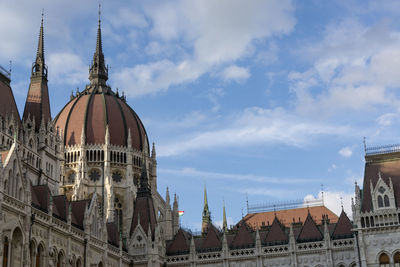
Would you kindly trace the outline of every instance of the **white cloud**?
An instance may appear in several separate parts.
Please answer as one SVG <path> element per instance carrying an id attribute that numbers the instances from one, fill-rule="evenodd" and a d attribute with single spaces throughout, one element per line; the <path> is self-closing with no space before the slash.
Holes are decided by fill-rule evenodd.
<path id="1" fill-rule="evenodd" d="M 393 121 L 398 118 L 398 114 L 394 113 L 387 113 L 378 117 L 376 121 L 377 121 L 380 126 L 388 126 L 392 125 Z"/>
<path id="2" fill-rule="evenodd" d="M 352 217 L 351 200 L 354 196 L 354 193 L 341 191 L 324 191 L 323 194 L 319 192 L 317 199 L 315 196 L 311 195 L 306 195 L 304 198 L 304 205 L 307 205 L 307 201 L 310 201 L 318 199 L 322 200 L 322 195 L 323 195 L 324 204 L 325 206 L 339 216 L 341 212 L 342 208 L 341 205 L 341 201 L 343 204 L 343 208 L 347 215 L 351 220 Z"/>
<path id="3" fill-rule="evenodd" d="M 224 80 L 228 81 L 229 80 L 233 80 L 237 82 L 240 82 L 247 79 L 251 76 L 250 72 L 248 68 L 240 67 L 236 65 L 231 65 L 223 70 L 221 76 L 222 76 Z"/>
<path id="4" fill-rule="evenodd" d="M 189 1 L 177 0 L 145 4 L 143 8 L 147 18 L 151 21 L 150 34 L 156 40 L 162 39 L 163 44 L 183 43 L 186 51 L 185 56 L 177 60 L 164 59 L 144 64 L 122 68 L 116 75 L 117 86 L 125 89 L 128 95 L 133 96 L 167 90 L 170 86 L 193 81 L 206 73 L 217 71 L 226 64 L 230 64 L 254 52 L 254 41 L 289 33 L 293 28 L 295 21 L 293 15 L 293 8 L 291 0 L 275 0 L 267 1 L 257 0 L 249 3 L 238 0 L 224 0 L 220 1 L 204 0 Z M 242 79 L 247 78 L 251 75 L 248 70 L 234 66 L 225 70 L 223 77 L 229 79 Z M 160 52 L 160 48 L 156 42 L 145 48 L 148 53 L 156 54 Z"/>
<path id="5" fill-rule="evenodd" d="M 389 30 L 389 25 L 384 22 L 368 27 L 355 20 L 345 20 L 327 26 L 323 39 L 319 42 L 307 45 L 302 51 L 302 55 L 310 59 L 313 66 L 304 72 L 293 72 L 288 76 L 292 84 L 291 88 L 297 98 L 297 109 L 302 112 L 331 114 L 350 110 L 359 111 L 370 110 L 378 106 L 397 106 L 399 101 L 395 94 L 394 88 L 400 87 L 400 78 L 396 70 L 400 68 L 400 61 L 396 60 L 400 57 L 400 34 Z"/>
<path id="6" fill-rule="evenodd" d="M 353 153 L 351 148 L 349 147 L 345 147 L 341 148 L 338 152 L 342 157 L 348 158 L 352 156 L 352 152 Z"/>
<path id="7" fill-rule="evenodd" d="M 168 175 L 188 177 L 195 177 L 195 178 L 215 180 L 215 179 L 231 181 L 233 180 L 242 181 L 248 181 L 261 183 L 268 184 L 300 184 L 319 181 L 311 179 L 292 178 L 274 177 L 262 176 L 251 174 L 245 174 L 223 173 L 213 172 L 198 170 L 194 168 L 187 167 L 182 169 L 158 169 L 158 172 Z M 253 193 L 254 189 L 243 190 L 245 189 L 239 189 L 243 192 L 249 192 Z M 273 191 L 270 192 L 273 194 Z"/>
<path id="8" fill-rule="evenodd" d="M 320 122 L 311 121 L 288 113 L 284 110 L 280 108 L 272 109 L 264 109 L 255 107 L 246 109 L 234 119 L 231 124 L 219 126 L 219 129 L 205 131 L 187 136 L 180 136 L 178 140 L 172 140 L 167 143 L 161 143 L 158 150 L 160 156 L 171 156 L 178 155 L 195 150 L 201 150 L 227 146 L 239 146 L 279 143 L 299 147 L 310 144 L 311 140 L 316 141 L 311 138 L 326 135 L 351 135 L 355 133 L 351 130 L 349 126 L 333 125 Z"/>
<path id="9" fill-rule="evenodd" d="M 82 59 L 77 55 L 72 53 L 65 52 L 61 53 L 53 53 L 49 54 L 48 58 L 47 63 L 49 67 L 49 81 L 61 84 L 75 85 L 82 84 L 87 81 L 88 73 L 88 67 L 83 63 Z"/>

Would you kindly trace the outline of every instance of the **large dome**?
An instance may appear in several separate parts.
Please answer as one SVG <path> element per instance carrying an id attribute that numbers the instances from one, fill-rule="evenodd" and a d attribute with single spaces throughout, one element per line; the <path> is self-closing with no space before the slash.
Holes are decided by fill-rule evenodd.
<path id="1" fill-rule="evenodd" d="M 148 138 L 143 125 L 136 113 L 132 110 L 126 102 L 124 97 L 120 97 L 118 93 L 114 93 L 106 82 L 108 79 L 108 68 L 105 64 L 102 48 L 100 21 L 97 35 L 96 50 L 93 57 L 93 61 L 90 68 L 89 79 L 91 83 L 87 85 L 84 91 L 72 96 L 70 101 L 61 111 L 54 120 L 56 125 L 63 134 L 65 146 L 71 146 L 83 143 L 88 144 L 105 144 L 105 138 L 107 125 L 109 130 L 110 145 L 124 146 L 128 146 L 128 136 L 130 131 L 132 148 L 142 151 L 146 150 L 149 152 Z M 80 140 L 83 136 L 85 140 Z M 84 135 L 81 134 L 83 129 Z"/>
<path id="2" fill-rule="evenodd" d="M 142 151 L 144 149 L 149 149 L 147 134 L 141 121 L 137 115 L 129 106 L 125 101 L 125 98 L 120 97 L 108 88 L 103 88 L 99 85 L 92 89 L 90 85 L 86 90 L 76 95 L 61 111 L 55 119 L 56 126 L 63 132 L 64 142 L 64 146 L 72 146 L 81 143 L 82 130 L 84 130 L 85 144 L 104 144 L 107 124 L 109 128 L 110 142 L 111 145 L 127 146 L 127 144 L 129 130 L 131 135 L 132 148 Z"/>

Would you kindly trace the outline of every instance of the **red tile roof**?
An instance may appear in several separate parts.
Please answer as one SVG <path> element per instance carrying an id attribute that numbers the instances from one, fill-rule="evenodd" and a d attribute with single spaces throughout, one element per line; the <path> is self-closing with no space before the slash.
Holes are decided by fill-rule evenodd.
<path id="1" fill-rule="evenodd" d="M 316 206 L 314 207 L 306 207 L 293 209 L 281 210 L 276 211 L 255 213 L 247 214 L 244 219 L 248 225 L 255 229 L 259 229 L 263 226 L 267 226 L 273 223 L 275 216 L 277 217 L 282 224 L 286 227 L 290 227 L 292 222 L 304 222 L 309 212 L 316 222 L 320 223 L 322 219 L 322 215 L 327 215 L 331 223 L 335 223 L 338 219 L 337 215 L 324 206 Z"/>
<path id="2" fill-rule="evenodd" d="M 323 236 L 321 232 L 312 218 L 312 217 L 309 213 L 297 238 L 298 243 L 299 242 L 318 241 L 323 239 Z"/>
<path id="3" fill-rule="evenodd" d="M 45 122 L 51 121 L 50 103 L 49 99 L 47 81 L 41 80 L 37 80 L 32 81 L 29 87 L 28 94 L 26 101 L 23 116 L 24 121 L 29 117 L 35 121 L 35 130 L 38 131 L 40 127 L 41 123 L 42 117 L 44 118 Z"/>

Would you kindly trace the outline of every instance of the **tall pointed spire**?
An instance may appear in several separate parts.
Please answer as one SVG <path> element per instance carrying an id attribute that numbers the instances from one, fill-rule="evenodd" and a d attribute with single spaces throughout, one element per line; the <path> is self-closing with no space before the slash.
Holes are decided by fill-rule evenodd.
<path id="1" fill-rule="evenodd" d="M 204 187 L 204 204 L 202 220 L 202 231 L 203 233 L 207 232 L 208 226 L 211 222 L 211 218 L 210 213 L 208 206 L 207 194 L 206 187 L 205 185 Z"/>
<path id="2" fill-rule="evenodd" d="M 225 202 L 223 202 L 223 223 L 222 227 L 224 232 L 226 232 L 228 227 L 227 226 L 226 212 L 225 207 Z"/>
<path id="3" fill-rule="evenodd" d="M 150 192 L 151 192 L 149 187 L 147 171 L 146 164 L 146 159 L 143 153 L 141 173 L 140 185 L 138 189 L 138 195 L 141 194 L 150 194 Z"/>
<path id="4" fill-rule="evenodd" d="M 44 46 L 44 13 L 42 10 L 42 15 L 36 56 L 36 60 L 32 65 L 31 76 L 31 80 L 23 114 L 23 119 L 26 120 L 30 117 L 34 119 L 35 123 L 35 130 L 38 131 L 41 124 L 41 120 L 44 119 L 45 124 L 46 123 L 51 120 L 50 104 L 48 91 L 47 76 L 47 66 L 45 65 Z"/>
<path id="5" fill-rule="evenodd" d="M 105 85 L 105 84 L 108 79 L 108 67 L 105 66 L 104 54 L 103 53 L 102 47 L 101 26 L 101 7 L 99 3 L 99 12 L 98 27 L 96 45 L 96 49 L 93 58 L 92 64 L 90 68 L 89 77 L 89 79 L 93 85 Z"/>

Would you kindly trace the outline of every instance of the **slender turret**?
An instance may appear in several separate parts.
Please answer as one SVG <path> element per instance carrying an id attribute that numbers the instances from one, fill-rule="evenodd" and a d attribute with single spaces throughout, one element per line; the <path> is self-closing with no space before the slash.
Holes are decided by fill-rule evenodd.
<path id="1" fill-rule="evenodd" d="M 207 196 L 206 186 L 204 186 L 204 204 L 202 220 L 202 233 L 208 232 L 207 231 L 208 226 L 211 222 L 211 217 L 210 212 L 208 207 L 208 203 Z"/>
<path id="2" fill-rule="evenodd" d="M 26 101 L 23 116 L 23 120 L 27 120 L 29 117 L 35 120 L 35 130 L 39 131 L 42 119 L 46 123 L 51 120 L 50 104 L 48 91 L 47 68 L 45 64 L 44 49 L 44 41 L 43 12 L 42 17 L 40 30 L 37 51 L 36 59 L 32 66 L 31 76 L 31 80 Z"/>

